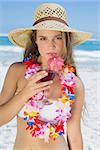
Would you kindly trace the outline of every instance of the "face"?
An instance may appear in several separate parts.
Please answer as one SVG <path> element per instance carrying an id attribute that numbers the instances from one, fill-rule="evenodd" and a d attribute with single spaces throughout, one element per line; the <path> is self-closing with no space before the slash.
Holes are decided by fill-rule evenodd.
<path id="1" fill-rule="evenodd" d="M 37 30 L 37 34 L 36 41 L 38 48 L 39 51 L 41 56 L 46 60 L 48 60 L 48 59 L 50 55 L 50 53 L 57 53 L 60 57 L 61 50 L 63 49 L 64 43 L 64 39 L 63 41 L 64 37 L 64 33 L 63 35 L 62 32 L 58 31 L 48 30 Z"/>

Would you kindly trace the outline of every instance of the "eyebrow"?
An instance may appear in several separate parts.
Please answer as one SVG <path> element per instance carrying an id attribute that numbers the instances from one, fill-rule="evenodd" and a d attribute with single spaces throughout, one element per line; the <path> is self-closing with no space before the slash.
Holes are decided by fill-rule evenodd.
<path id="1" fill-rule="evenodd" d="M 53 37 L 59 36 L 62 36 L 62 34 L 58 34 Z M 45 37 L 47 36 L 41 35 L 37 36 L 40 37 Z"/>

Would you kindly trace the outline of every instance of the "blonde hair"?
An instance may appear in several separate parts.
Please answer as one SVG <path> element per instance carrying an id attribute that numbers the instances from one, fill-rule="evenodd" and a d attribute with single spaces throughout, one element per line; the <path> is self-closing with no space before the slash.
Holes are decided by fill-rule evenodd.
<path id="1" fill-rule="evenodd" d="M 73 51 L 71 41 L 71 33 L 69 32 L 62 32 L 63 36 L 64 44 L 64 48 L 61 52 L 61 55 L 64 60 L 64 62 L 65 64 L 75 66 L 74 58 L 73 55 Z"/>

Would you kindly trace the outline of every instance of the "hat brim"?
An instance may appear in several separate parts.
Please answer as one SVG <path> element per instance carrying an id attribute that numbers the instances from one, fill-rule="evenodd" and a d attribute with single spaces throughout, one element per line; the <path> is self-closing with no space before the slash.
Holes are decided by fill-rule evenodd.
<path id="1" fill-rule="evenodd" d="M 8 35 L 9 40 L 15 45 L 19 46 L 23 48 L 25 48 L 27 43 L 28 43 L 29 40 L 30 42 L 30 36 L 32 32 L 32 30 L 52 30 L 65 32 L 69 32 L 73 33 L 71 34 L 72 38 L 71 36 L 72 44 L 73 46 L 78 45 L 84 42 L 92 36 L 92 33 L 90 32 L 86 32 L 80 31 L 76 29 L 74 29 L 59 22 L 55 21 L 46 21 L 39 23 L 33 26 L 28 28 L 24 28 L 16 29 L 10 32 Z"/>

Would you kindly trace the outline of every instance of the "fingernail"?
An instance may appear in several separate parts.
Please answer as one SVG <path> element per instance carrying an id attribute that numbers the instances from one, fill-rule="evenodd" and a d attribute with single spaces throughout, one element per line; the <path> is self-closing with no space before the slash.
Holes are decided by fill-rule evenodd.
<path id="1" fill-rule="evenodd" d="M 53 83 L 53 79 L 52 81 L 49 82 L 52 83 Z"/>
<path id="2" fill-rule="evenodd" d="M 45 75 L 48 75 L 47 71 L 46 73 L 45 71 Z"/>

